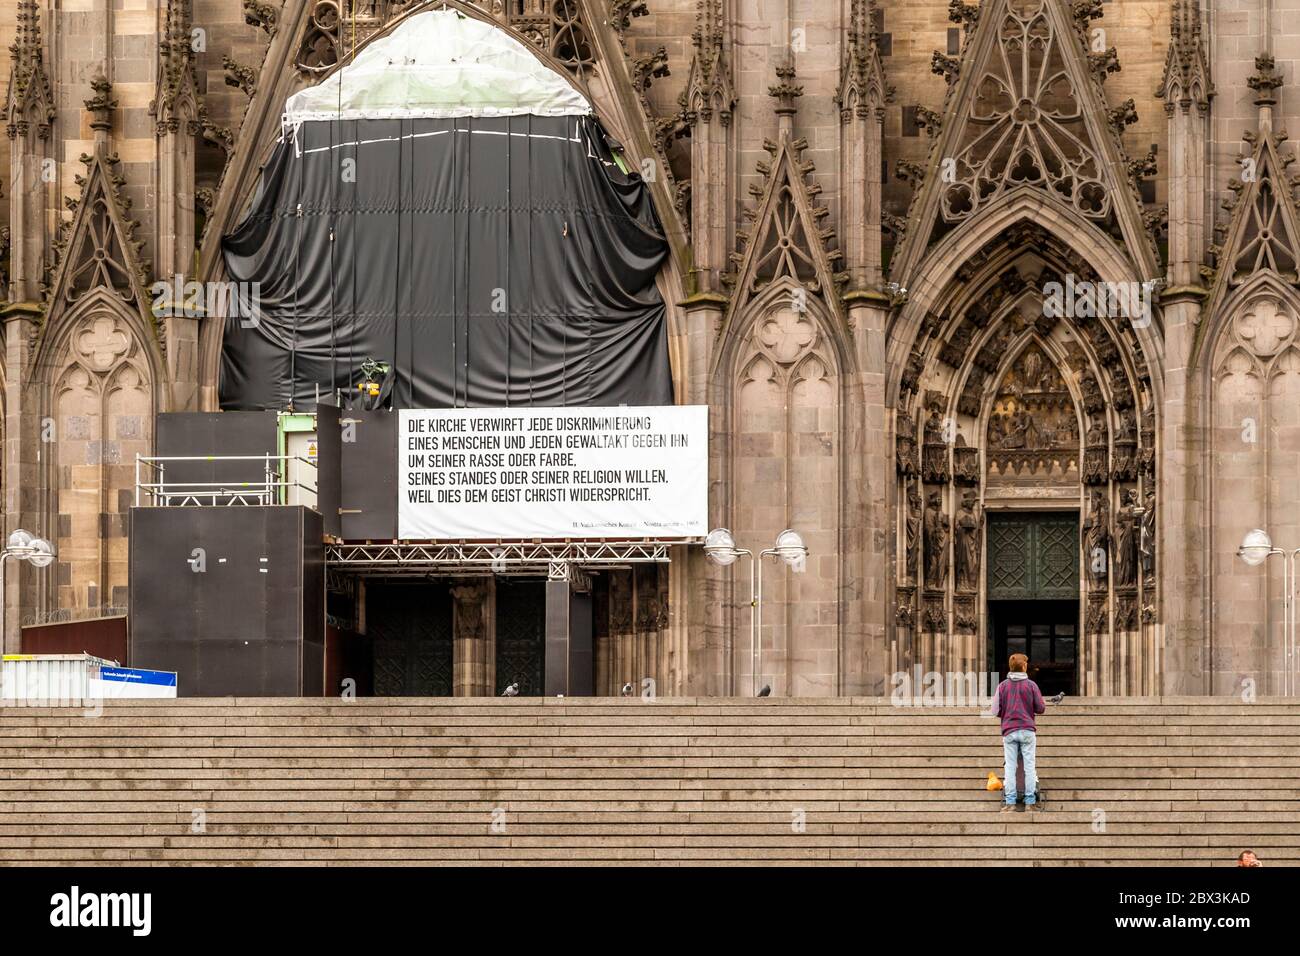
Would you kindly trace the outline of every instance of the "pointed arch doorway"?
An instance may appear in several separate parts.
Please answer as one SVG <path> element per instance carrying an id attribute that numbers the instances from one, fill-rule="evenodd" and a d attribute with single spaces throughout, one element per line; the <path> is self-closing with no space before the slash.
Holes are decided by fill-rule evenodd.
<path id="1" fill-rule="evenodd" d="M 1046 696 L 1062 691 L 1073 696 L 1078 690 L 1079 632 L 1080 628 L 1078 514 L 1075 510 L 1047 511 L 1008 511 L 990 513 L 987 528 L 987 649 L 991 670 L 1005 678 L 1009 656 L 1018 652 L 1029 656 L 1030 674 Z"/>

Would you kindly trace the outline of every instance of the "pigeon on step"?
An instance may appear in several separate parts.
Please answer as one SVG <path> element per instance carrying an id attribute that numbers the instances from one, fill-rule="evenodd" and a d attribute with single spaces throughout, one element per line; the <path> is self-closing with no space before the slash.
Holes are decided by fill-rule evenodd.
<path id="1" fill-rule="evenodd" d="M 506 697 L 511 697 L 518 696 L 519 692 L 519 684 L 515 682 L 506 687 L 501 696 Z"/>
<path id="2" fill-rule="evenodd" d="M 756 696 L 761 698 L 770 696 L 771 692 L 771 685 L 764 685 L 760 690 Z"/>
<path id="3" fill-rule="evenodd" d="M 624 697 L 631 697 L 633 694 L 633 686 L 631 682 L 626 682 L 621 689 L 621 695 Z"/>
<path id="4" fill-rule="evenodd" d="M 1057 704 L 1061 703 L 1066 696 L 1065 692 L 1060 692 L 1046 699 L 1048 703 Z"/>

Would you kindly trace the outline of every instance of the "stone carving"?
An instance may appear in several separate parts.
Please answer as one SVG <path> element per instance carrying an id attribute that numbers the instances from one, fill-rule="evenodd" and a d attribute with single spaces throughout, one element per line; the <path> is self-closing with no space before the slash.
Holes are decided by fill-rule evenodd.
<path id="1" fill-rule="evenodd" d="M 974 597 L 959 597 L 954 600 L 954 630 L 960 634 L 975 634 L 978 629 L 978 616 Z"/>
<path id="2" fill-rule="evenodd" d="M 1141 557 L 1140 563 L 1144 579 L 1148 584 L 1152 581 L 1155 570 L 1157 538 L 1157 509 L 1155 492 L 1148 488 L 1146 495 L 1141 516 L 1139 549 Z"/>
<path id="3" fill-rule="evenodd" d="M 925 603 L 925 612 L 924 629 L 926 633 L 942 634 L 947 632 L 947 619 L 942 596 L 927 596 Z"/>
<path id="4" fill-rule="evenodd" d="M 1090 595 L 1085 616 L 1085 633 L 1093 636 L 1105 634 L 1108 630 L 1107 611 L 1107 604 L 1105 594 Z"/>
<path id="5" fill-rule="evenodd" d="M 908 580 L 916 582 L 921 539 L 922 521 L 922 502 L 918 487 L 914 486 L 908 490 L 907 503 L 905 555 L 906 573 Z"/>
<path id="6" fill-rule="evenodd" d="M 1114 626 L 1115 633 L 1136 630 L 1138 617 L 1137 612 L 1137 599 L 1135 594 L 1118 594 L 1116 598 L 1116 612 Z"/>
<path id="7" fill-rule="evenodd" d="M 1108 576 L 1110 527 L 1109 510 L 1104 491 L 1095 488 L 1091 493 L 1089 512 L 1082 525 L 1083 546 L 1083 558 L 1091 588 L 1095 590 L 1105 588 Z"/>
<path id="8" fill-rule="evenodd" d="M 978 355 L 976 359 L 977 364 L 970 369 L 968 377 L 958 402 L 958 412 L 976 418 L 980 416 L 985 385 L 990 374 L 978 365 Z"/>
<path id="9" fill-rule="evenodd" d="M 958 430 L 953 449 L 953 470 L 954 478 L 958 483 L 967 484 L 978 484 L 980 480 L 980 462 L 979 449 L 968 444 L 962 432 Z"/>
<path id="10" fill-rule="evenodd" d="M 1237 335 L 1249 347 L 1253 354 L 1261 358 L 1273 355 L 1291 338 L 1295 330 L 1295 320 L 1283 308 L 1277 299 L 1265 298 L 1253 302 L 1237 319 L 1235 325 Z"/>
<path id="11" fill-rule="evenodd" d="M 941 493 L 934 492 L 929 496 L 928 507 L 924 520 L 925 582 L 928 588 L 943 589 L 946 583 L 948 572 L 948 546 L 950 534 L 949 520 L 943 509 Z"/>
<path id="12" fill-rule="evenodd" d="M 984 517 L 975 492 L 968 491 L 963 494 L 961 509 L 954 520 L 954 574 L 956 589 L 960 591 L 977 591 L 979 587 L 980 559 L 983 542 L 983 529 Z"/>
<path id="13" fill-rule="evenodd" d="M 914 587 L 900 586 L 896 591 L 896 615 L 895 620 L 898 627 L 910 629 L 915 625 L 915 611 L 913 599 Z"/>
<path id="14" fill-rule="evenodd" d="M 1028 474 L 1056 469 L 1063 471 L 1077 465 L 1079 454 L 1077 415 L 1073 401 L 1058 370 L 1037 345 L 1030 344 L 1008 371 L 1000 386 L 989 421 L 987 436 L 988 459 L 991 475 Z"/>
<path id="15" fill-rule="evenodd" d="M 949 480 L 948 445 L 945 424 L 941 417 L 937 406 L 932 406 L 924 426 L 923 467 L 923 480 L 927 483 L 945 483 Z"/>
<path id="16" fill-rule="evenodd" d="M 76 337 L 77 349 L 81 356 L 87 359 L 96 370 L 103 371 L 111 367 L 119 356 L 126 352 L 130 344 L 130 337 L 119 328 L 115 319 L 109 316 L 101 316 L 92 320 L 89 326 Z"/>
<path id="17" fill-rule="evenodd" d="M 1114 456 L 1111 477 L 1118 481 L 1129 481 L 1136 479 L 1138 466 L 1137 451 L 1137 434 L 1135 418 L 1131 408 L 1125 408 L 1121 412 L 1114 445 Z"/>
<path id="18" fill-rule="evenodd" d="M 941 212 L 947 222 L 964 221 L 1007 190 L 1029 182 L 1049 189 L 1084 216 L 1104 221 L 1112 214 L 1112 198 L 1103 178 L 1104 159 L 1098 154 L 1084 119 L 1085 110 L 1069 64 L 1078 61 L 1078 37 L 1057 35 L 1044 10 L 1046 0 L 1019 0 L 1006 6 L 996 27 L 999 47 L 974 67 L 980 71 L 976 86 L 987 93 L 974 98 L 955 156 L 956 180 L 941 192 Z M 936 54 L 932 68 L 953 82 L 958 63 Z M 1024 53 L 1029 49 L 1036 51 L 1032 58 Z"/>
<path id="19" fill-rule="evenodd" d="M 1108 478 L 1108 454 L 1107 435 L 1104 417 L 1100 415 L 1089 415 L 1085 447 L 1085 453 L 1082 480 L 1087 484 L 1104 484 Z"/>
<path id="20" fill-rule="evenodd" d="M 960 368 L 969 349 L 973 335 L 973 327 L 964 320 L 957 325 L 950 338 L 940 351 L 940 359 L 947 364 L 954 368 Z"/>
<path id="21" fill-rule="evenodd" d="M 1113 557 L 1114 576 L 1116 588 L 1131 588 L 1137 585 L 1137 539 L 1140 526 L 1140 509 L 1135 489 L 1126 489 L 1123 494 L 1121 505 L 1116 515 Z"/>
<path id="22" fill-rule="evenodd" d="M 915 424 L 912 418 L 907 412 L 900 410 L 896 417 L 896 466 L 899 474 L 905 476 L 915 475 L 919 470 L 917 459 L 917 451 L 915 431 Z"/>

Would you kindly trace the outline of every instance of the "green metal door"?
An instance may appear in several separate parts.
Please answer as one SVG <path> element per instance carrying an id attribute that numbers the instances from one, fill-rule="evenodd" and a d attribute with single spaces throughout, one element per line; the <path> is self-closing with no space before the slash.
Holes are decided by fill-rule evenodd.
<path id="1" fill-rule="evenodd" d="M 1052 512 L 1048 513 L 994 513 L 989 515 L 987 547 L 988 563 L 988 600 L 1077 600 L 1079 596 L 1079 533 L 1077 512 Z"/>

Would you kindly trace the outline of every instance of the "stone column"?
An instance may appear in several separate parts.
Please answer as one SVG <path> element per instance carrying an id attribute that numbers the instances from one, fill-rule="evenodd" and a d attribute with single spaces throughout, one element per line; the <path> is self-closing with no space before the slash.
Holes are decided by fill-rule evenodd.
<path id="1" fill-rule="evenodd" d="M 5 413 L 4 418 L 4 500 L 5 522 L 3 537 L 21 527 L 39 535 L 43 530 L 52 538 L 54 529 L 41 529 L 39 519 L 41 509 L 38 446 L 41 430 L 39 398 L 28 379 L 31 371 L 30 343 L 34 337 L 41 314 L 35 303 L 15 303 L 6 307 L 0 317 L 4 324 Z M 45 570 L 34 571 L 28 563 L 14 560 L 8 561 L 4 570 L 4 653 L 19 653 L 22 614 L 37 605 L 36 576 L 55 577 L 64 566 L 58 558 Z"/>
<path id="2" fill-rule="evenodd" d="M 453 695 L 459 697 L 473 697 L 492 696 L 495 688 L 495 578 L 465 580 L 452 587 L 453 609 Z"/>

